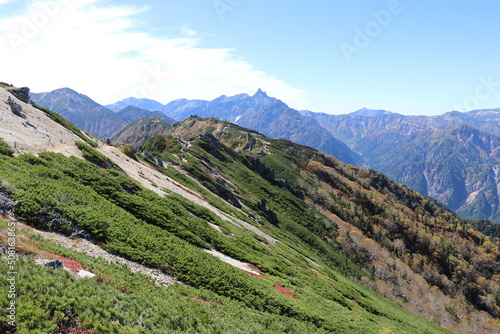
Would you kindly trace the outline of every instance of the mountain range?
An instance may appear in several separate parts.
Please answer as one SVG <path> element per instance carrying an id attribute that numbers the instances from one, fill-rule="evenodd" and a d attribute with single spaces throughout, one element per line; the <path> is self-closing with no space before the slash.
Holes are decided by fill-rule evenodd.
<path id="1" fill-rule="evenodd" d="M 33 101 L 42 106 L 58 113 L 82 129 L 97 137 L 106 139 L 119 130 L 136 119 L 155 116 L 161 118 L 167 122 L 175 121 L 161 113 L 155 113 L 147 110 L 143 110 L 134 106 L 127 106 L 115 112 L 97 103 L 87 96 L 68 88 L 64 88 L 45 93 L 31 93 L 31 97 Z"/>
<path id="2" fill-rule="evenodd" d="M 170 123 L 174 120 L 183 120 L 192 115 L 203 117 L 214 117 L 256 130 L 273 138 L 283 138 L 318 149 L 347 163 L 377 170 L 427 196 L 437 199 L 456 212 L 467 218 L 500 221 L 500 181 L 497 176 L 499 168 L 496 144 L 500 135 L 500 109 L 478 110 L 465 113 L 459 112 L 450 112 L 440 116 L 407 116 L 383 110 L 362 109 L 347 115 L 336 115 L 294 110 L 278 99 L 270 97 L 260 89 L 252 96 L 241 94 L 233 96 L 223 96 L 211 101 L 179 99 L 164 105 L 153 100 L 129 98 L 107 107 L 117 110 L 130 103 L 136 107 L 150 108 L 155 117 L 162 115 L 171 118 L 165 120 Z M 141 122 L 142 130 L 129 127 L 112 137 L 115 143 L 125 130 L 128 138 L 118 141 L 133 143 L 136 149 L 147 137 L 143 135 L 140 140 L 134 140 L 130 133 L 146 130 L 150 136 L 152 127 Z M 65 99 L 67 105 L 52 105 L 55 111 L 75 109 L 70 100 Z M 52 106 L 36 94 L 32 98 L 44 107 Z M 61 100 L 59 91 L 45 94 L 53 100 Z M 149 116 L 144 112 L 133 117 Z M 101 119 L 96 119 L 94 127 L 101 123 Z M 92 133 L 83 123 L 82 128 Z M 119 115 L 125 111 L 119 111 L 114 115 Z M 72 99 L 78 101 L 78 96 Z"/>
<path id="3" fill-rule="evenodd" d="M 499 264 L 500 248 L 498 241 L 482 234 L 448 210 L 378 172 L 346 164 L 315 149 L 283 139 L 275 139 L 227 121 L 193 115 L 164 129 L 146 140 L 136 151 L 110 145 L 82 131 L 58 114 L 40 106 L 24 103 L 0 86 L 0 204 L 3 212 L 0 221 L 0 244 L 11 253 L 8 229 L 17 226 L 16 264 L 10 264 L 8 257 L 0 257 L 0 278 L 8 280 L 9 265 L 16 265 L 18 291 L 15 295 L 17 311 L 16 326 L 12 328 L 5 313 L 0 314 L 0 329 L 4 332 L 149 332 L 334 333 L 497 333 L 500 328 Z M 12 298 L 6 293 L 0 304 L 6 310 Z M 162 123 L 157 118 L 144 121 Z"/>
<path id="4" fill-rule="evenodd" d="M 499 210 L 500 205 L 498 172 L 499 166 L 498 145 L 500 141 L 500 109 L 470 111 L 469 113 L 450 112 L 440 116 L 406 116 L 385 111 L 362 110 L 348 115 L 332 115 L 309 112 L 302 112 L 302 114 L 313 119 L 363 157 L 365 166 L 381 171 L 397 181 L 404 183 L 422 194 L 430 196 L 442 202 L 464 217 L 500 221 Z"/>

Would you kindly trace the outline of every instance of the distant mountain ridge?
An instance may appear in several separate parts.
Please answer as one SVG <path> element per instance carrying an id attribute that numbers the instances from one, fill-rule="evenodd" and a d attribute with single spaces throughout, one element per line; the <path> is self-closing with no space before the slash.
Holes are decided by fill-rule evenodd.
<path id="1" fill-rule="evenodd" d="M 318 149 L 327 154 L 332 155 L 346 163 L 360 165 L 362 160 L 357 154 L 353 152 L 342 142 L 337 139 L 314 120 L 302 116 L 300 112 L 291 108 L 283 102 L 270 96 L 260 89 L 252 96 L 245 94 L 240 94 L 233 96 L 221 96 L 211 101 L 179 99 L 171 102 L 162 107 L 160 111 L 177 120 L 183 120 L 193 115 L 201 117 L 215 117 L 222 120 L 226 120 L 245 127 L 253 129 L 273 138 L 283 138 Z M 134 100 L 127 100 L 127 103 L 134 102 Z M 137 100 L 139 106 L 141 101 Z M 119 101 L 116 105 L 121 105 Z"/>
<path id="2" fill-rule="evenodd" d="M 183 120 L 193 115 L 204 117 L 214 117 L 253 129 L 273 138 L 284 138 L 319 150 L 334 156 L 346 163 L 378 170 L 424 194 L 431 196 L 468 218 L 500 220 L 500 197 L 496 191 L 498 182 L 496 176 L 499 165 L 495 150 L 483 150 L 484 143 L 476 142 L 477 147 L 457 138 L 446 140 L 455 126 L 466 125 L 482 132 L 474 137 L 479 141 L 496 142 L 500 132 L 500 109 L 478 110 L 467 112 L 452 111 L 440 116 L 407 116 L 383 110 L 361 109 L 350 114 L 332 115 L 304 110 L 298 111 L 259 89 L 254 95 L 240 94 L 233 96 L 221 96 L 211 101 L 179 99 L 164 105 L 154 100 L 129 98 L 109 106 L 115 108 L 132 103 L 115 113 L 74 92 L 69 93 L 70 99 L 57 91 L 46 94 L 39 104 L 59 112 L 85 130 L 102 138 L 107 138 L 138 118 L 156 116 L 171 123 L 175 120 Z M 112 138 L 116 141 L 128 140 L 135 145 L 145 140 L 144 134 L 152 134 L 157 127 L 145 122 L 129 127 Z M 40 100 L 39 94 L 33 94 L 33 100 Z M 139 106 L 157 111 L 138 110 Z M 101 110 L 103 114 L 98 117 L 95 110 Z M 134 138 L 132 131 L 138 131 L 138 136 Z M 87 111 L 91 116 L 82 117 Z M 444 168 L 433 168 L 434 164 Z M 463 166 L 460 170 L 452 166 Z"/>
<path id="3" fill-rule="evenodd" d="M 116 112 L 117 115 L 124 120 L 128 122 L 133 122 L 139 119 L 154 117 L 161 119 L 167 123 L 172 124 L 176 122 L 176 120 L 172 118 L 167 116 L 163 113 L 158 111 L 151 111 L 139 108 L 135 106 L 130 105 Z"/>
<path id="4" fill-rule="evenodd" d="M 158 111 L 162 109 L 163 105 L 156 101 L 149 99 L 143 98 L 139 99 L 137 98 L 131 97 L 120 101 L 113 104 L 103 106 L 115 112 L 121 110 L 130 106 L 134 106 L 140 108 L 144 110 L 153 111 Z"/>
<path id="5" fill-rule="evenodd" d="M 363 157 L 365 166 L 379 171 L 423 194 L 431 196 L 441 201 L 455 211 L 467 218 L 500 220 L 499 180 L 497 176 L 500 165 L 497 145 L 500 145 L 500 108 L 489 110 L 476 110 L 465 113 L 454 111 L 438 116 L 409 116 L 383 111 L 370 112 L 366 110 L 343 115 L 333 115 L 309 112 L 302 112 L 302 114 L 313 119 Z"/>
<path id="6" fill-rule="evenodd" d="M 73 123 L 80 128 L 101 139 L 106 139 L 130 123 L 140 118 L 156 116 L 167 122 L 172 123 L 176 121 L 158 112 L 153 112 L 135 107 L 126 106 L 122 109 L 116 112 L 104 107 L 85 95 L 79 93 L 69 88 L 64 88 L 45 93 L 31 93 L 31 98 L 36 104 L 54 111 L 58 113 Z"/>

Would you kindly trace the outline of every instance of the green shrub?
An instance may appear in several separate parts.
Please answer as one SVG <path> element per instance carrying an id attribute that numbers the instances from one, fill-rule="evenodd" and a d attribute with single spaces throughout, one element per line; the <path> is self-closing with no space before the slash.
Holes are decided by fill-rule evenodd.
<path id="1" fill-rule="evenodd" d="M 0 138 L 0 155 L 5 155 L 11 157 L 14 155 L 15 151 L 5 142 Z"/>

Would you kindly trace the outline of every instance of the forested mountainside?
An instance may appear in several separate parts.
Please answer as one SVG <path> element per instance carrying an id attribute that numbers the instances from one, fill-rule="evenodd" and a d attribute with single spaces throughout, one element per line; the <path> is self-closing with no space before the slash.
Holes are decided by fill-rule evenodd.
<path id="1" fill-rule="evenodd" d="M 2 204 L 15 218 L 37 228 L 72 236 L 77 244 L 83 236 L 111 254 L 140 263 L 180 282 L 163 288 L 141 274 L 132 274 L 128 268 L 99 260 L 47 241 L 20 227 L 18 273 L 18 326 L 21 331 L 62 332 L 76 329 L 88 332 L 247 332 L 434 333 L 453 331 L 457 333 L 494 332 L 499 331 L 499 244 L 416 193 L 377 172 L 347 165 L 316 150 L 281 139 L 276 140 L 224 121 L 192 117 L 171 127 L 165 134 L 151 137 L 137 153 L 125 146 L 119 149 L 88 136 L 58 115 L 43 108 L 37 109 L 14 98 L 16 115 L 11 104 L 6 103 L 10 94 L 0 88 L 1 138 L 0 172 Z M 69 272 L 40 267 L 34 261 L 41 256 L 59 256 L 96 274 L 95 278 L 79 279 Z M 8 221 L 0 227 L 4 247 Z M 5 312 L 2 316 L 2 331 L 8 330 Z M 34 137 L 39 143 L 35 150 L 29 143 Z M 7 259 L 1 258 L 0 265 L 7 269 Z M 4 310 L 9 299 L 1 298 Z"/>
<path id="2" fill-rule="evenodd" d="M 466 113 L 451 112 L 441 116 L 426 117 L 422 116 L 406 116 L 385 111 L 372 111 L 367 109 L 347 115 L 331 115 L 308 112 L 301 113 L 315 120 L 352 149 L 363 157 L 365 165 L 382 172 L 394 179 L 407 185 L 422 194 L 431 196 L 442 202 L 461 215 L 470 218 L 500 221 L 499 211 L 500 203 L 497 189 L 499 185 L 497 174 L 500 167 L 498 152 L 498 144 L 500 140 L 500 110 L 479 110 Z"/>

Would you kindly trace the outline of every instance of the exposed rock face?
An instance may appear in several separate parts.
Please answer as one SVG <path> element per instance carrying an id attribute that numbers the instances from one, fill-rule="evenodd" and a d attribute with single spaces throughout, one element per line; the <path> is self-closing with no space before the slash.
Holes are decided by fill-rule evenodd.
<path id="1" fill-rule="evenodd" d="M 22 106 L 14 101 L 9 95 L 7 103 L 10 105 L 12 111 L 15 115 L 25 119 L 26 117 L 26 116 L 22 111 Z"/>
<path id="2" fill-rule="evenodd" d="M 0 213 L 5 214 L 11 211 L 11 209 L 17 205 L 18 203 L 9 198 L 8 194 L 4 193 L 0 187 Z"/>
<path id="3" fill-rule="evenodd" d="M 206 133 L 200 136 L 200 138 L 204 140 L 206 144 L 203 148 L 209 153 L 216 157 L 220 160 L 224 161 L 228 161 L 228 160 L 221 151 L 222 147 L 219 140 L 211 133 L 210 132 L 206 132 Z M 234 154 L 230 154 L 236 156 L 235 152 Z"/>
<path id="4" fill-rule="evenodd" d="M 266 167 L 266 166 L 262 161 L 258 159 L 253 157 L 249 157 L 248 159 L 249 163 L 248 167 L 259 174 L 265 179 L 272 182 L 276 181 L 275 177 L 275 173 L 274 169 Z"/>
<path id="5" fill-rule="evenodd" d="M 267 201 L 264 199 L 261 200 L 261 201 L 257 203 L 257 208 L 264 213 L 270 222 L 274 225 L 278 225 L 280 222 L 278 218 L 276 213 L 271 209 L 267 208 Z"/>
<path id="6" fill-rule="evenodd" d="M 27 87 L 16 88 L 14 87 L 6 87 L 7 92 L 8 91 L 18 99 L 23 102 L 25 103 L 29 103 L 30 101 L 30 89 Z"/>

